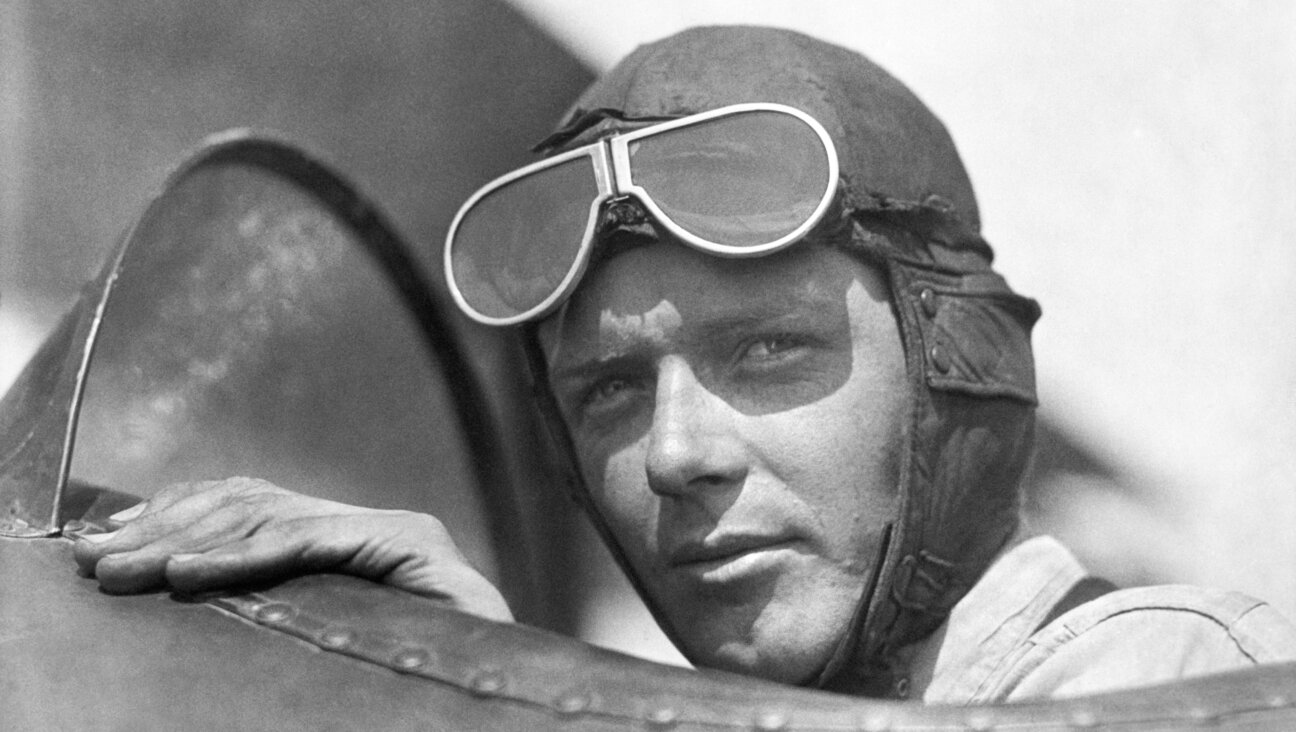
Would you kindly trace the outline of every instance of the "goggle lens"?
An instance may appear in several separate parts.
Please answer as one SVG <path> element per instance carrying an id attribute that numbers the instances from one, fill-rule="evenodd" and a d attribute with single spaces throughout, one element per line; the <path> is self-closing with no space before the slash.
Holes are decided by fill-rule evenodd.
<path id="1" fill-rule="evenodd" d="M 600 195 L 589 156 L 582 156 L 545 169 L 544 175 L 523 176 L 503 185 L 465 211 L 458 224 L 450 260 L 451 273 L 461 295 L 477 313 L 493 319 L 508 319 L 537 308 L 562 287 L 564 278 L 579 259 L 583 240 L 593 224 L 592 212 Z"/>
<path id="2" fill-rule="evenodd" d="M 706 124 L 672 130 L 630 143 L 629 152 L 632 183 L 644 190 L 663 216 L 699 239 L 734 248 L 759 247 L 789 235 L 810 218 L 823 198 L 830 164 L 825 147 L 813 130 L 798 118 L 775 112 L 752 112 L 714 120 Z"/>

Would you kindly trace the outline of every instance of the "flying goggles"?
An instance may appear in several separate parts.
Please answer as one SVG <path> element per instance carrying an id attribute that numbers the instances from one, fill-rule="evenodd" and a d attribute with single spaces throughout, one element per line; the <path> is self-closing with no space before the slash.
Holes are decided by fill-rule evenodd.
<path id="1" fill-rule="evenodd" d="M 830 205 L 838 183 L 838 162 L 834 145 L 822 125 L 799 109 L 777 104 L 751 103 L 729 106 L 636 129 L 556 155 L 497 178 L 473 194 L 457 213 L 447 236 L 444 259 L 449 288 L 461 309 L 474 320 L 491 325 L 507 325 L 540 318 L 559 306 L 576 287 L 589 259 L 604 204 L 632 198 L 666 231 L 688 245 L 719 256 L 746 257 L 767 254 L 796 242 L 816 225 Z"/>

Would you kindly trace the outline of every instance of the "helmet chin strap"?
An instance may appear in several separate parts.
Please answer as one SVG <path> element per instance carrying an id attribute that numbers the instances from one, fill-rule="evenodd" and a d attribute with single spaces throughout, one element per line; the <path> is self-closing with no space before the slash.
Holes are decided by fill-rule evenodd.
<path id="1" fill-rule="evenodd" d="M 866 582 L 847 628 L 825 666 L 808 686 L 836 691 L 834 682 L 855 655 L 872 600 L 877 590 L 882 567 L 890 545 L 893 524 L 887 524 L 875 559 L 871 564 Z"/>

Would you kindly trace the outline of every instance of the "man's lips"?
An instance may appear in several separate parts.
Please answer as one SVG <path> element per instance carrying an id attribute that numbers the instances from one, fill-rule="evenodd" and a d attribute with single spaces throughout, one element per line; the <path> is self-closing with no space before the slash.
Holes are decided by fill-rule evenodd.
<path id="1" fill-rule="evenodd" d="M 749 553 L 788 545 L 793 541 L 793 537 L 782 535 L 729 534 L 725 535 L 707 537 L 701 540 L 683 542 L 668 552 L 669 566 L 677 568 L 722 563 Z"/>

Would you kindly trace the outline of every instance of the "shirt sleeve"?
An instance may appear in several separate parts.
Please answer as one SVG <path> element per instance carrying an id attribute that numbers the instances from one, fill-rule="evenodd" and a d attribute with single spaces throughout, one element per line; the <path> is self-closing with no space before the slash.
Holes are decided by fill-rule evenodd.
<path id="1" fill-rule="evenodd" d="M 1027 651 L 1014 662 L 993 696 L 1007 700 L 1069 697 L 1155 684 L 1264 664 L 1296 660 L 1296 629 L 1269 605 L 1244 595 L 1178 585 L 1118 591 L 1069 611 L 1032 636 Z"/>

